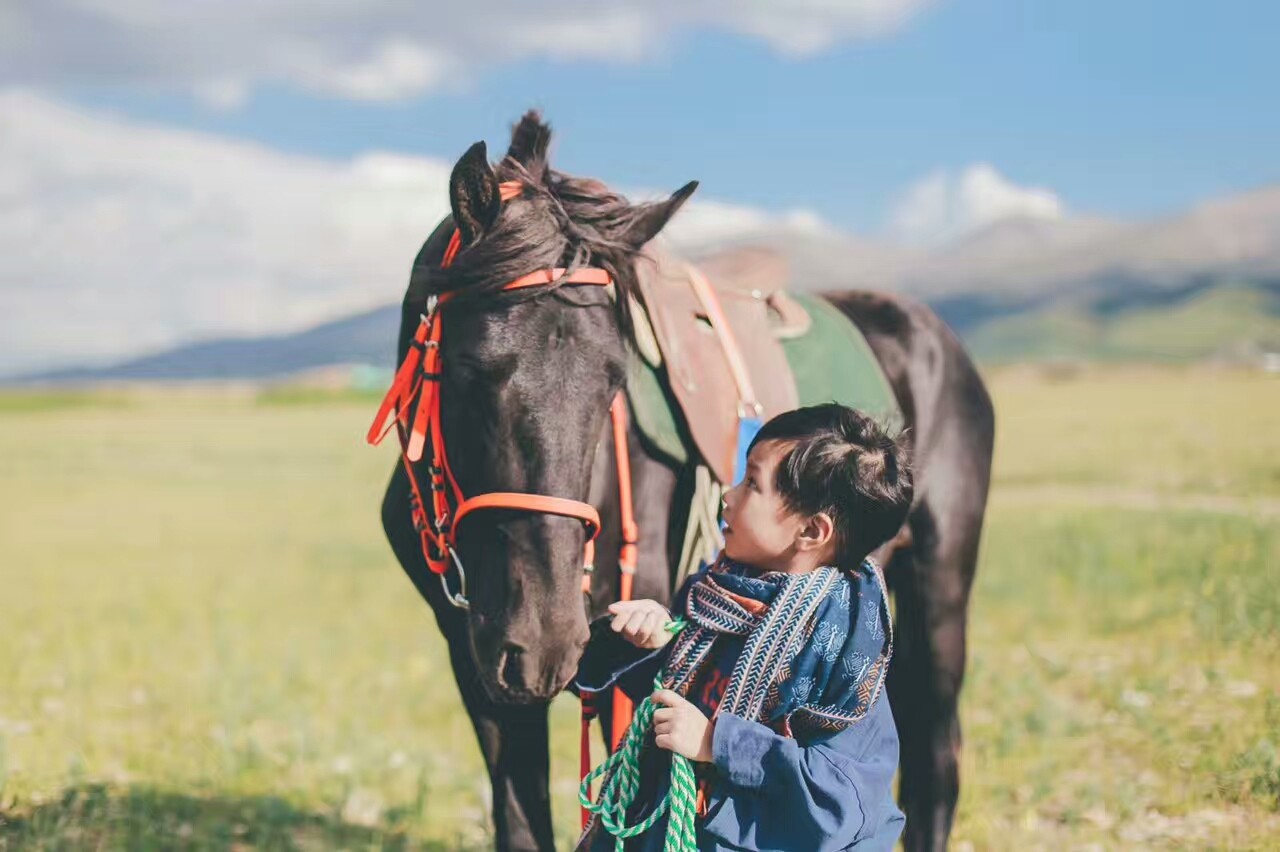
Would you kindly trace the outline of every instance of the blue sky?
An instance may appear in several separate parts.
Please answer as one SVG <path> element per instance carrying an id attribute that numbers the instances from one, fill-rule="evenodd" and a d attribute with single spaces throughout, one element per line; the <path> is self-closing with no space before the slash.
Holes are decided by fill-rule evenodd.
<path id="1" fill-rule="evenodd" d="M 123 357 L 197 339 L 295 330 L 400 299 L 407 265 L 448 206 L 449 165 L 476 139 L 488 140 L 495 160 L 508 143 L 510 126 L 529 106 L 540 106 L 556 130 L 555 164 L 630 192 L 662 193 L 698 178 L 704 187 L 668 230 L 693 250 L 779 231 L 803 236 L 843 229 L 874 242 L 856 254 L 862 280 L 876 280 L 1012 217 L 1141 219 L 1180 213 L 1200 201 L 1280 182 L 1280 119 L 1275 89 L 1280 76 L 1280 4 L 1061 0 L 478 0 L 459 2 L 240 0 L 180 4 L 141 0 L 43 0 L 6 9 L 0 48 L 0 371 Z M 1230 220 L 1201 236 L 1207 255 L 1258 249 Z M 1067 224 L 1061 233 L 1111 233 Z"/>
<path id="2" fill-rule="evenodd" d="M 879 231 L 894 197 L 925 173 L 987 161 L 1015 183 L 1049 187 L 1075 212 L 1135 219 L 1175 212 L 1199 200 L 1280 180 L 1279 50 L 1280 6 L 1266 3 L 1219 2 L 950 0 L 923 10 L 895 33 L 844 44 L 803 58 L 788 58 L 755 38 L 704 29 L 679 32 L 651 57 L 632 62 L 532 59 L 475 70 L 457 90 L 382 103 L 308 94 L 278 82 L 259 87 L 237 108 L 221 111 L 186 95 L 120 85 L 60 86 L 60 94 L 86 106 L 105 107 L 132 117 L 254 140 L 284 151 L 340 157 L 373 148 L 452 158 L 478 137 L 501 146 L 510 123 L 527 105 L 541 106 L 557 131 L 556 164 L 624 186 L 667 189 L 697 177 L 710 197 L 768 208 L 809 207 L 836 224 L 869 234 Z"/>

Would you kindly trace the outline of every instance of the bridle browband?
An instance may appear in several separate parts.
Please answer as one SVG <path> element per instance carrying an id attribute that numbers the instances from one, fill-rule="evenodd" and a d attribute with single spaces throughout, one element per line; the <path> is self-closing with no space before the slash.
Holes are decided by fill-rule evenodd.
<path id="1" fill-rule="evenodd" d="M 585 528 L 583 592 L 589 594 L 594 558 L 594 542 L 600 530 L 599 512 L 588 503 L 566 498 L 514 492 L 491 492 L 465 498 L 453 474 L 445 450 L 441 413 L 443 308 L 457 295 L 455 290 L 431 296 L 405 356 L 366 436 L 369 443 L 377 446 L 394 425 L 400 440 L 402 462 L 409 482 L 412 521 L 420 536 L 424 559 L 431 572 L 439 576 L 447 600 L 457 608 L 468 609 L 465 569 L 456 549 L 457 532 L 464 518 L 477 512 L 494 509 L 514 510 L 562 516 L 580 520 Z M 629 599 L 631 582 L 635 569 L 638 533 L 632 510 L 630 488 L 630 464 L 626 440 L 626 401 L 620 393 L 611 404 L 622 511 L 623 543 L 619 563 L 622 570 L 622 599 Z M 603 268 L 583 267 L 571 271 L 564 268 L 542 268 L 507 283 L 500 289 L 508 291 L 545 286 L 613 286 L 613 277 Z M 415 464 L 421 460 L 429 440 L 431 456 L 429 471 L 430 504 L 424 498 Z M 440 265 L 449 268 L 461 249 L 461 233 L 455 227 Z M 521 196 L 523 183 L 511 181 L 499 185 L 502 202 Z M 451 591 L 447 578 L 450 562 L 456 568 L 458 591 Z"/>

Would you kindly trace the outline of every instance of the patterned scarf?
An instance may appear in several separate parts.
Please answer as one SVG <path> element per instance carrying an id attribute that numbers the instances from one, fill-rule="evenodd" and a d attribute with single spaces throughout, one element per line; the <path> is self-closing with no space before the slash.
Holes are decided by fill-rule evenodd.
<path id="1" fill-rule="evenodd" d="M 796 729 L 812 733 L 839 731 L 866 715 L 881 691 L 893 647 L 886 591 L 878 570 L 868 559 L 851 577 L 831 566 L 805 574 L 765 573 L 754 577 L 748 567 L 722 557 L 690 589 L 685 609 L 689 624 L 675 641 L 663 673 L 665 687 L 686 694 L 717 637 L 726 634 L 746 637 L 717 710 L 767 724 L 792 737 Z M 753 613 L 733 597 L 750 598 L 767 605 Z"/>

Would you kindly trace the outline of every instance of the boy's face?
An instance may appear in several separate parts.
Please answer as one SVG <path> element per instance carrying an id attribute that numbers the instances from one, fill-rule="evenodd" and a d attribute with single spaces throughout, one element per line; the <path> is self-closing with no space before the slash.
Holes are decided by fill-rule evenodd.
<path id="1" fill-rule="evenodd" d="M 788 510 L 774 487 L 776 469 L 790 447 L 786 443 L 767 441 L 756 445 L 749 454 L 746 474 L 741 482 L 725 493 L 722 517 L 724 521 L 725 555 L 731 559 L 751 565 L 764 571 L 787 571 L 795 557 L 797 539 L 804 527 L 804 519 Z"/>

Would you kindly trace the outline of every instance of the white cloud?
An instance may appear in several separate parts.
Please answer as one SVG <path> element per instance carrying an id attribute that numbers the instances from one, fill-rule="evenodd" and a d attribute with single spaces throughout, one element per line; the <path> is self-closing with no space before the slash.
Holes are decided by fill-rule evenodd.
<path id="1" fill-rule="evenodd" d="M 420 241 L 447 208 L 447 164 L 428 160 L 405 161 L 375 152 L 345 163 L 286 156 L 253 145 L 91 116 L 31 95 L 11 91 L 0 95 L 0 368 L 118 356 L 220 333 L 257 333 L 295 327 L 393 300 Z"/>
<path id="2" fill-rule="evenodd" d="M 447 183 L 451 162 L 373 151 L 345 161 L 286 155 L 259 146 L 203 134 L 155 127 L 88 113 L 25 92 L 0 90 L 0 373 L 66 363 L 100 362 L 210 336 L 287 331 L 399 300 L 420 243 L 448 209 Z M 711 201 L 692 201 L 673 224 L 672 235 L 681 245 L 705 245 L 773 227 L 825 228 L 815 215 L 801 211 L 778 215 Z"/>
<path id="3" fill-rule="evenodd" d="M 631 0 L 473 0 L 467 3 L 405 3 L 400 0 L 226 0 L 222 2 L 176 3 L 169 0 L 49 0 L 0 7 L 0 82 L 39 86 L 75 83 L 180 86 L 221 109 L 239 104 L 260 82 L 284 83 L 328 95 L 367 100 L 394 100 L 457 83 L 479 68 L 534 57 L 632 62 L 657 50 L 676 32 L 698 28 L 720 29 L 756 38 L 787 55 L 810 54 L 850 40 L 878 36 L 898 29 L 934 0 L 656 0 L 639 5 Z"/>
<path id="4" fill-rule="evenodd" d="M 222 111 L 230 111 L 245 105 L 250 95 L 250 90 L 243 80 L 225 78 L 221 79 L 216 78 L 193 84 L 193 92 L 196 98 L 215 110 Z"/>
<path id="5" fill-rule="evenodd" d="M 837 229 L 812 210 L 793 209 L 774 212 L 707 199 L 690 201 L 662 234 L 671 240 L 676 248 L 697 252 L 719 244 L 741 241 L 755 237 L 775 235 L 775 231 L 782 230 L 792 234 L 823 235 L 838 233 Z"/>
<path id="6" fill-rule="evenodd" d="M 731 21 L 725 21 L 727 28 L 762 39 L 780 51 L 791 55 L 800 56 L 822 51 L 842 42 L 888 34 L 902 27 L 933 0 L 791 0 L 785 3 L 774 0 L 740 0 L 736 3 L 724 4 L 725 11 L 732 15 Z"/>
<path id="7" fill-rule="evenodd" d="M 907 189 L 895 204 L 891 214 L 889 228 L 893 235 L 906 242 L 932 244 L 944 242 L 1004 219 L 1020 217 L 1047 219 L 1058 219 L 1064 216 L 1064 207 L 1059 197 L 1047 188 L 1018 186 L 1001 175 L 990 165 L 982 163 L 969 166 L 958 174 L 939 171 L 930 174 Z"/>

